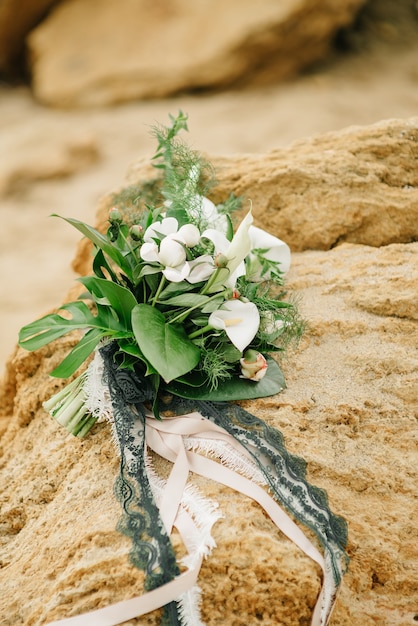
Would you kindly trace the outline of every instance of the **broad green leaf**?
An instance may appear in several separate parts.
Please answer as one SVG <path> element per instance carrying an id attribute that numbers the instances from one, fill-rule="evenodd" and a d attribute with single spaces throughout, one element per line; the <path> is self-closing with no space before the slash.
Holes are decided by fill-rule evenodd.
<path id="1" fill-rule="evenodd" d="M 131 329 L 131 315 L 132 309 L 136 306 L 137 302 L 135 298 L 130 290 L 118 284 L 111 281 L 93 276 L 87 276 L 78 279 L 88 290 L 95 298 L 97 303 L 102 305 L 109 304 L 116 313 L 120 322 L 125 329 Z"/>
<path id="2" fill-rule="evenodd" d="M 281 391 L 286 387 L 283 374 L 276 362 L 272 358 L 267 358 L 268 366 L 266 374 L 261 381 L 256 382 L 241 378 L 237 376 L 219 384 L 217 389 L 211 391 L 208 386 L 203 386 L 197 387 L 187 384 L 181 383 L 176 380 L 171 381 L 166 387 L 169 392 L 184 398 L 212 401 L 226 401 L 254 399 L 275 395 Z M 193 372 L 191 376 L 193 378 Z"/>
<path id="3" fill-rule="evenodd" d="M 142 353 L 137 343 L 131 340 L 122 340 L 118 342 L 120 350 L 132 356 L 141 361 L 145 364 L 146 368 L 145 376 L 152 374 L 157 374 L 157 372 L 153 366 L 149 363 Z"/>
<path id="4" fill-rule="evenodd" d="M 117 336 L 120 332 L 124 337 L 132 333 L 114 319 L 110 311 L 109 307 L 101 307 L 97 315 L 93 315 L 87 305 L 82 301 L 77 301 L 62 306 L 60 310 L 69 312 L 71 316 L 70 320 L 57 313 L 47 315 L 25 326 L 20 330 L 19 337 L 19 345 L 30 351 L 36 350 L 42 347 L 64 335 L 74 330 L 96 328 L 107 334 Z"/>
<path id="5" fill-rule="evenodd" d="M 84 302 L 79 301 L 64 305 L 59 309 L 67 311 L 71 314 L 71 319 L 67 319 L 56 313 L 47 315 L 25 326 L 20 330 L 19 337 L 19 344 L 26 349 L 30 351 L 36 350 L 42 347 L 73 330 L 86 328 L 98 325 L 98 321 Z"/>
<path id="6" fill-rule="evenodd" d="M 106 254 L 131 278 L 131 267 L 125 256 L 121 253 L 119 249 L 113 245 L 107 238 L 94 228 L 74 218 L 67 218 L 54 214 L 52 215 L 63 219 L 73 226 Z"/>
<path id="7" fill-rule="evenodd" d="M 49 375 L 60 378 L 69 378 L 91 354 L 104 336 L 106 334 L 98 329 L 90 329 L 58 366 Z"/>
<path id="8" fill-rule="evenodd" d="M 102 250 L 96 248 L 97 251 L 94 257 L 93 264 L 93 270 L 96 276 L 100 278 L 107 278 L 103 270 L 106 270 L 112 281 L 117 282 L 117 278 L 113 270 L 110 266 L 105 257 Z"/>
<path id="9" fill-rule="evenodd" d="M 173 297 L 163 301 L 163 305 L 169 305 L 172 307 L 198 307 L 202 306 L 207 303 L 209 297 L 207 296 L 194 293 L 185 293 Z"/>
<path id="10" fill-rule="evenodd" d="M 183 328 L 178 325 L 166 323 L 164 315 L 158 309 L 146 304 L 139 304 L 132 310 L 132 328 L 139 347 L 145 357 L 166 382 L 170 381 L 192 370 L 198 364 L 200 357 L 200 350 L 193 342 L 189 340 Z"/>
<path id="11" fill-rule="evenodd" d="M 182 281 L 178 283 L 170 283 L 164 288 L 159 297 L 159 301 L 162 301 L 166 299 L 180 294 L 186 292 L 190 291 L 191 287 L 191 284 L 185 281 Z"/>
<path id="12" fill-rule="evenodd" d="M 202 307 L 202 313 L 211 313 L 219 308 L 224 301 L 225 300 L 223 296 L 223 295 L 218 298 L 210 299 L 210 300 L 206 305 Z"/>

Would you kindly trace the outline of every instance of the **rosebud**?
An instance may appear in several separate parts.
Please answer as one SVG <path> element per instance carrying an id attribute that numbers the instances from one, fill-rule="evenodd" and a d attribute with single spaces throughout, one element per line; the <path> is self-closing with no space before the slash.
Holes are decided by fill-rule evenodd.
<path id="1" fill-rule="evenodd" d="M 137 224 L 133 224 L 135 225 L 132 225 L 129 231 L 130 237 L 135 241 L 139 241 L 142 239 L 144 230 L 143 227 Z"/>
<path id="2" fill-rule="evenodd" d="M 231 295 L 232 299 L 239 299 L 241 294 L 240 293 L 237 289 L 233 289 Z"/>
<path id="3" fill-rule="evenodd" d="M 109 219 L 110 223 L 114 223 L 118 224 L 122 223 L 122 217 L 121 213 L 119 209 L 115 207 L 113 207 L 109 212 Z"/>
<path id="4" fill-rule="evenodd" d="M 258 382 L 265 376 L 268 365 L 264 356 L 255 350 L 249 349 L 244 353 L 244 357 L 240 359 L 241 371 L 241 377 L 250 380 Z"/>

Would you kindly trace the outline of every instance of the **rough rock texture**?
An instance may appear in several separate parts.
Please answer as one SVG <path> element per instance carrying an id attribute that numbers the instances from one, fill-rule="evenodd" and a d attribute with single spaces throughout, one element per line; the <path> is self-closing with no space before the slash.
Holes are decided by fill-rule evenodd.
<path id="1" fill-rule="evenodd" d="M 142 0 L 84 0 L 68 0 L 58 6 L 47 20 L 31 33 L 28 43 L 32 61 L 33 87 L 35 94 L 42 102 L 56 106 L 100 105 L 138 98 L 160 97 L 186 90 L 231 85 L 243 79 L 259 83 L 277 81 L 288 77 L 325 56 L 337 30 L 350 24 L 365 0 L 288 0 L 278 3 L 274 0 L 225 2 L 221 0 L 200 0 L 191 3 L 187 0 L 165 0 L 159 3 Z"/>
<path id="2" fill-rule="evenodd" d="M 353 127 L 294 143 L 288 148 L 273 151 L 265 156 L 255 154 L 210 158 L 216 169 L 218 184 L 211 197 L 216 202 L 222 201 L 232 192 L 251 202 L 256 225 L 275 233 L 288 243 L 293 251 L 312 249 L 330 249 L 343 242 L 359 243 L 371 246 L 380 246 L 398 242 L 412 242 L 418 240 L 418 117 L 405 120 L 389 120 L 365 127 Z M 142 180 L 154 180 L 157 172 L 144 158 L 131 167 L 128 176 L 128 183 L 133 185 Z M 87 273 L 90 260 L 89 242 L 83 241 L 74 266 L 79 273 Z M 104 198 L 98 211 L 98 223 L 104 226 L 112 200 L 111 194 Z M 244 210 L 248 210 L 248 203 L 244 203 Z"/>
<path id="3" fill-rule="evenodd" d="M 15 0 L 0 0 L 0 75 L 11 76 L 17 74 L 19 62 L 23 54 L 25 38 L 29 31 L 45 16 L 47 12 L 58 0 L 21 0 L 17 8 Z"/>
<path id="4" fill-rule="evenodd" d="M 300 297 L 300 308 L 310 323 L 299 348 L 282 362 L 289 388 L 276 397 L 245 403 L 246 407 L 282 431 L 290 451 L 307 459 L 309 481 L 327 490 L 332 509 L 348 519 L 350 565 L 330 626 L 407 626 L 414 623 L 416 580 L 413 569 L 417 559 L 415 446 L 417 410 L 418 346 L 418 242 L 404 243 L 394 220 L 390 245 L 382 245 L 380 232 L 365 245 L 361 230 L 352 229 L 351 240 L 328 250 L 307 250 L 295 253 L 287 284 L 290 291 Z M 2 396 L 0 484 L 5 486 L 1 495 L 0 621 L 6 625 L 36 626 L 141 593 L 142 574 L 128 565 L 128 541 L 114 530 L 120 511 L 111 491 L 118 464 L 107 425 L 101 425 L 83 442 L 67 436 L 40 407 L 61 383 L 46 375 L 70 348 L 69 337 L 32 355 L 19 349 L 9 361 Z M 321 579 L 317 567 L 277 531 L 257 506 L 211 481 L 194 479 L 206 494 L 218 500 L 225 517 L 213 527 L 217 547 L 204 564 L 199 578 L 203 591 L 203 618 L 208 625 L 307 625 Z M 274 155 L 226 159 L 221 186 L 224 191 L 245 177 L 247 197 L 259 197 L 260 170 L 267 170 Z M 366 145 L 365 136 L 377 138 L 379 133 L 390 143 L 389 128 L 401 127 L 400 121 L 333 135 L 336 153 L 346 140 Z M 298 143 L 288 150 L 287 162 L 290 170 L 299 157 L 301 162 L 319 140 Z M 319 155 L 311 170 L 310 189 L 318 185 L 325 192 L 323 161 Z M 386 154 L 393 176 L 402 177 L 405 166 L 394 148 Z M 340 197 L 350 201 L 351 160 L 341 181 Z M 323 233 L 331 216 L 332 196 L 323 195 Z M 253 202 L 258 222 L 273 224 L 272 214 Z M 369 168 L 382 167 L 380 151 L 367 151 Z M 128 624 L 157 624 L 157 615 L 153 614 Z M 277 198 L 285 193 L 288 184 L 277 178 Z M 417 179 L 417 163 L 411 158 L 409 168 L 411 179 Z M 375 204 L 385 202 L 382 188 L 376 195 Z M 272 176 L 265 192 L 273 196 L 274 183 Z M 388 198 L 392 201 L 393 186 L 387 186 Z M 403 128 L 414 128 L 413 120 Z M 86 258 L 83 247 L 78 256 Z"/>

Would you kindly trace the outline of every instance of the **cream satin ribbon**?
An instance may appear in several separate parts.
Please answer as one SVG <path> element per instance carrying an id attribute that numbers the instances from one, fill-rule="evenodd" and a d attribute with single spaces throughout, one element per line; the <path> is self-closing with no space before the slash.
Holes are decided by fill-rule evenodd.
<path id="1" fill-rule="evenodd" d="M 325 626 L 328 622 L 335 594 L 331 594 L 331 600 L 326 600 L 325 593 L 327 573 L 324 558 L 294 522 L 268 494 L 263 488 L 240 474 L 205 456 L 186 449 L 183 437 L 202 439 L 217 439 L 230 445 L 250 459 L 249 455 L 237 441 L 224 430 L 195 412 L 187 415 L 165 418 L 160 421 L 155 419 L 151 413 L 147 413 L 145 430 L 147 446 L 162 457 L 173 463 L 159 506 L 162 519 L 169 536 L 175 526 L 179 532 L 187 550 L 194 550 L 187 542 L 195 525 L 191 517 L 180 504 L 190 471 L 225 485 L 251 498 L 260 504 L 278 528 L 308 556 L 321 566 L 324 576 L 324 583 L 313 613 L 311 626 Z M 203 556 L 195 553 L 192 566 L 172 581 L 140 596 L 80 615 L 50 622 L 48 626 L 116 626 L 128 620 L 145 614 L 178 599 L 196 584 Z"/>

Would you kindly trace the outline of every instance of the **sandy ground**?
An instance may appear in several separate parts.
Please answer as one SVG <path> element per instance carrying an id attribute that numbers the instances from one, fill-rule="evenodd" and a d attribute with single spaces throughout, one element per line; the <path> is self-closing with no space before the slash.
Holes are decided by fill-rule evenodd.
<path id="1" fill-rule="evenodd" d="M 418 37 L 415 45 L 391 45 L 387 42 L 373 49 L 336 57 L 326 64 L 291 82 L 257 90 L 182 97 L 161 101 L 136 102 L 108 109 L 64 111 L 47 109 L 35 102 L 28 88 L 0 86 L 0 177 L 23 169 L 29 173 L 10 192 L 0 197 L 1 216 L 0 245 L 0 370 L 15 346 L 19 328 L 58 304 L 71 286 L 75 277 L 70 265 L 79 236 L 76 231 L 50 214 L 56 212 L 62 215 L 77 217 L 92 223 L 99 197 L 123 183 L 125 173 L 130 162 L 142 155 L 152 155 L 155 145 L 148 131 L 155 122 L 168 122 L 168 113 L 176 113 L 179 108 L 188 113 L 190 132 L 186 140 L 196 148 L 210 154 L 230 154 L 248 152 L 264 153 L 272 149 L 285 147 L 295 140 L 352 125 L 366 125 L 388 118 L 405 118 L 418 114 Z M 40 180 L 43 162 L 63 153 L 74 136 L 82 137 L 95 146 L 99 159 L 75 173 Z"/>

